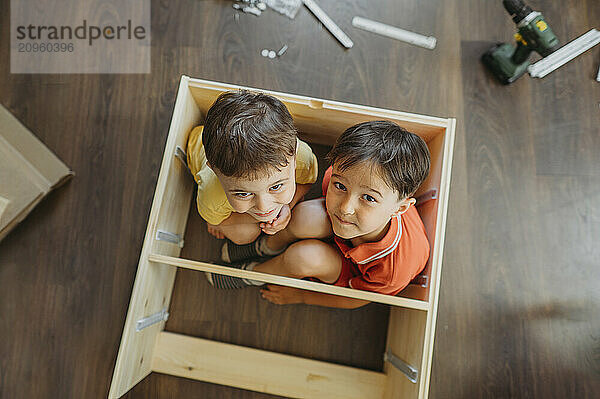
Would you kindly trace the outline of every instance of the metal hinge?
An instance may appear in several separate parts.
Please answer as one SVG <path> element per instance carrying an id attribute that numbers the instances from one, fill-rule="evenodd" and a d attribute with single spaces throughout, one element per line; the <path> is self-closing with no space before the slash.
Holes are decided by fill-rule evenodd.
<path id="1" fill-rule="evenodd" d="M 158 229 L 156 235 L 156 240 L 169 242 L 170 243 L 175 244 L 182 248 L 184 247 L 184 240 L 179 235 L 166 231 Z"/>
<path id="2" fill-rule="evenodd" d="M 396 368 L 400 371 L 407 376 L 407 377 L 411 382 L 416 383 L 418 379 L 418 370 L 397 357 L 393 354 L 389 348 L 384 354 L 384 360 L 389 362 Z"/>
<path id="3" fill-rule="evenodd" d="M 416 199 L 416 206 L 419 206 L 431 200 L 437 199 L 438 195 L 438 190 L 435 188 L 424 193 L 418 197 Z"/>
<path id="4" fill-rule="evenodd" d="M 193 176 L 193 175 L 187 163 L 187 156 L 184 150 L 179 146 L 177 146 L 174 154 L 176 158 L 180 160 L 191 175 Z"/>
<path id="5" fill-rule="evenodd" d="M 414 284 L 419 285 L 424 288 L 427 288 L 428 284 L 429 276 L 425 275 L 418 275 L 418 276 L 414 278 L 411 282 L 411 284 Z"/>
<path id="6" fill-rule="evenodd" d="M 166 308 L 158 312 L 145 318 L 141 319 L 136 322 L 136 332 L 138 332 L 145 328 L 160 322 L 168 320 L 169 314 Z"/>

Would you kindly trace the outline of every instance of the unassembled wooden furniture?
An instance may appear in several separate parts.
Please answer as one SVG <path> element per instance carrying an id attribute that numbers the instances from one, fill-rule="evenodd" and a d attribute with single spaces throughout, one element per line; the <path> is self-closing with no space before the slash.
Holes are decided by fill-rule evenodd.
<path id="1" fill-rule="evenodd" d="M 370 120 L 391 120 L 420 136 L 426 141 L 431 153 L 431 174 L 416 194 L 420 199 L 419 209 L 431 246 L 430 259 L 417 284 L 411 284 L 396 297 L 302 280 L 235 269 L 229 267 L 179 258 L 194 187 L 184 163 L 178 159 L 186 145 L 187 135 L 194 126 L 202 123 L 208 109 L 220 93 L 242 87 L 195 79 L 183 76 L 181 80 L 134 285 L 109 394 L 110 398 L 119 398 L 152 371 L 277 395 L 298 398 L 425 398 L 428 392 L 435 328 L 454 137 L 455 119 L 438 118 L 255 89 L 275 96 L 286 104 L 303 139 L 315 143 L 332 145 L 338 135 L 351 125 Z M 387 304 L 391 305 L 386 352 L 381 354 L 386 359 L 382 373 L 166 332 L 164 328 L 177 268 L 194 269 Z"/>
<path id="2" fill-rule="evenodd" d="M 27 216 L 42 199 L 73 176 L 73 172 L 35 136 L 12 115 L 7 109 L 0 105 L 0 241 Z"/>

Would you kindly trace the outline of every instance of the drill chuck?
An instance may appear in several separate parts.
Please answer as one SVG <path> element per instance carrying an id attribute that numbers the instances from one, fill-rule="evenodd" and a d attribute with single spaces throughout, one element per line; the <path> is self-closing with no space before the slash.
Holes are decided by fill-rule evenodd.
<path id="1" fill-rule="evenodd" d="M 513 17 L 513 21 L 517 24 L 529 15 L 533 10 L 528 6 L 521 0 L 503 0 L 503 4 L 508 13 Z"/>

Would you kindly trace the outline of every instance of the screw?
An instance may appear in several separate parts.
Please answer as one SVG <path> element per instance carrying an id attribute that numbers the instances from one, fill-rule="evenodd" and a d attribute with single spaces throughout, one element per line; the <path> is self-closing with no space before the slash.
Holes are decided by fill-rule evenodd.
<path id="1" fill-rule="evenodd" d="M 277 52 L 277 56 L 281 56 L 285 53 L 288 48 L 288 47 L 289 46 L 285 45 Z"/>

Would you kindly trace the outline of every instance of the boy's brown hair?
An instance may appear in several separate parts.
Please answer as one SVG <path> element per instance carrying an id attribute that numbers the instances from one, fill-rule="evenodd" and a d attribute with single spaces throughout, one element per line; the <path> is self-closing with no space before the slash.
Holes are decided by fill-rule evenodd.
<path id="1" fill-rule="evenodd" d="M 211 166 L 227 176 L 255 179 L 270 172 L 273 167 L 279 170 L 288 165 L 288 158 L 295 155 L 297 135 L 290 113 L 281 101 L 272 96 L 260 93 L 255 93 L 245 90 L 240 90 L 222 93 L 208 110 L 202 135 L 202 139 L 207 160 Z"/>
<path id="2" fill-rule="evenodd" d="M 328 160 L 343 171 L 358 163 L 366 162 L 371 164 L 389 187 L 397 191 L 400 199 L 412 196 L 428 175 L 430 166 L 430 154 L 426 144 L 421 138 L 392 122 L 386 121 L 370 121 L 355 125 L 347 129 L 337 140 L 334 146 L 327 156 Z"/>

